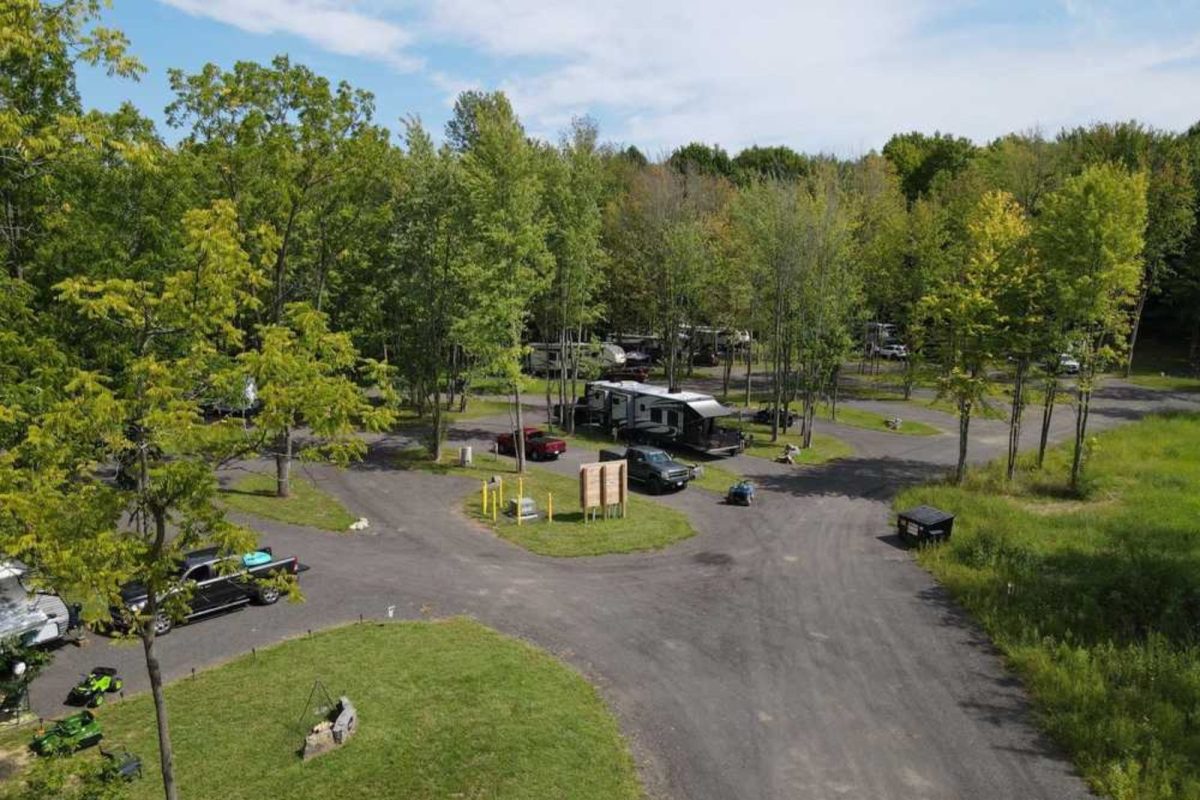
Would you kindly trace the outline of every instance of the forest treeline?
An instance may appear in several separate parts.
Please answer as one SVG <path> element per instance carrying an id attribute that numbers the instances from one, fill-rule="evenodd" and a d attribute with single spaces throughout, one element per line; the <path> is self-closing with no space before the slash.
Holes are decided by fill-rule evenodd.
<path id="1" fill-rule="evenodd" d="M 483 378 L 508 388 L 519 416 L 523 346 L 531 340 L 569 345 L 611 333 L 648 333 L 663 341 L 667 380 L 680 380 L 679 331 L 689 326 L 748 331 L 770 367 L 777 405 L 798 401 L 808 435 L 817 403 L 835 389 L 840 366 L 862 347 L 865 324 L 886 321 L 909 349 L 905 385 L 928 373 L 959 413 L 963 474 L 970 422 L 1000 369 L 1014 374 L 1010 474 L 1029 384 L 1042 387 L 1044 425 L 1053 411 L 1060 354 L 1079 359 L 1075 481 L 1083 467 L 1089 395 L 1103 372 L 1127 368 L 1139 329 L 1152 320 L 1160 335 L 1190 342 L 1193 363 L 1200 359 L 1200 237 L 1196 223 L 1200 128 L 1176 134 L 1133 122 L 1096 124 L 1051 135 L 1013 133 L 981 146 L 947 134 L 898 133 L 879 152 L 852 159 L 798 153 L 786 147 L 751 147 L 731 157 L 717 145 L 689 144 L 654 162 L 633 148 L 606 144 L 593 120 L 577 119 L 554 142 L 531 137 L 502 92 L 464 92 L 439 137 L 413 117 L 402 121 L 398 138 L 376 117 L 372 94 L 328 79 L 286 58 L 171 72 L 165 131 L 131 104 L 109 114 L 86 109 L 74 85 L 79 63 L 107 69 L 116 81 L 143 73 L 121 32 L 104 28 L 96 0 L 8 0 L 0 14 L 0 547 L 100 601 L 128 578 L 166 589 L 174 556 L 203 542 L 236 551 L 251 545 L 249 532 L 226 521 L 216 500 L 218 467 L 256 454 L 275 459 L 280 494 L 286 494 L 294 456 L 348 461 L 366 452 L 358 431 L 388 429 L 401 402 L 431 417 L 430 455 L 440 456 L 444 410 Z M 206 410 L 237 404 L 252 381 L 262 408 L 251 427 L 226 418 L 204 424 Z M 162 612 L 151 599 L 140 629 L 152 678 L 157 674 L 151 621 Z M 170 741 L 160 713 L 164 779 L 171 797 Z M 564 377 L 557 401 L 570 402 Z"/>

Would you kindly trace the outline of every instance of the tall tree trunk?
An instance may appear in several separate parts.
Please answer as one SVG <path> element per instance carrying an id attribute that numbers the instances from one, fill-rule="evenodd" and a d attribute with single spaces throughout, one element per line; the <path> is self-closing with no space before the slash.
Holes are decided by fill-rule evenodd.
<path id="1" fill-rule="evenodd" d="M 723 388 L 722 395 L 724 399 L 728 397 L 734 361 L 734 349 L 731 342 L 727 343 L 724 361 L 723 378 Z"/>
<path id="2" fill-rule="evenodd" d="M 575 398 L 579 397 L 578 390 L 580 359 L 576 357 L 572 363 L 572 375 L 571 392 L 572 410 L 570 416 L 570 425 L 569 432 L 573 433 L 575 429 L 574 424 L 574 409 L 573 405 Z M 577 330 L 577 341 L 582 341 L 582 333 L 583 327 L 581 323 Z"/>
<path id="3" fill-rule="evenodd" d="M 1200 313 L 1196 313 L 1193 323 L 1189 347 L 1189 362 L 1190 368 L 1193 374 L 1200 374 Z"/>
<path id="4" fill-rule="evenodd" d="M 525 471 L 526 454 L 525 449 L 525 440 L 520 386 L 519 380 L 513 383 L 513 396 L 515 408 L 516 428 L 515 436 L 517 463 L 517 472 L 523 474 Z"/>
<path id="5" fill-rule="evenodd" d="M 1090 382 L 1080 381 L 1077 391 L 1076 425 L 1070 484 L 1073 491 L 1079 491 L 1083 465 L 1083 458 L 1090 405 L 1091 390 Z"/>
<path id="6" fill-rule="evenodd" d="M 751 333 L 746 345 L 746 389 L 745 405 L 749 408 L 752 402 L 752 377 L 753 355 L 753 334 Z"/>
<path id="7" fill-rule="evenodd" d="M 435 376 L 434 385 L 434 400 L 432 408 L 432 422 L 431 443 L 430 452 L 435 463 L 440 463 L 442 456 L 442 409 L 440 401 L 440 383 Z"/>
<path id="8" fill-rule="evenodd" d="M 840 371 L 841 365 L 839 364 L 834 367 L 833 371 L 831 393 L 831 420 L 836 422 L 840 383 Z"/>
<path id="9" fill-rule="evenodd" d="M 276 496 L 282 498 L 290 497 L 290 473 L 292 454 L 292 433 L 290 427 L 285 427 L 279 439 L 277 450 L 275 455 L 276 467 L 276 477 L 277 483 Z"/>
<path id="10" fill-rule="evenodd" d="M 1058 387 L 1058 381 L 1056 376 L 1052 375 L 1047 378 L 1045 386 L 1045 392 L 1042 422 L 1037 460 L 1038 470 L 1043 467 L 1044 459 L 1048 444 L 1048 438 Z"/>
<path id="11" fill-rule="evenodd" d="M 955 477 L 955 484 L 961 484 L 965 477 L 968 448 L 970 422 L 972 410 L 972 401 L 959 400 L 959 451 Z"/>
<path id="12" fill-rule="evenodd" d="M 170 736 L 168 715 L 163 692 L 163 681 L 159 662 L 155 650 L 155 620 L 159 611 L 157 593 L 155 589 L 156 581 L 152 581 L 147 593 L 146 616 L 140 628 L 140 633 L 155 712 L 160 758 L 160 767 L 163 783 L 165 800 L 178 800 L 178 792 L 175 781 L 172 744 Z M 166 539 L 166 524 L 165 513 L 157 509 L 153 512 L 155 528 L 155 539 L 152 551 L 156 557 L 160 556 Z"/>
<path id="13" fill-rule="evenodd" d="M 1014 383 L 1012 403 L 1010 411 L 1010 423 L 1006 474 L 1007 480 L 1011 481 L 1014 477 L 1017 458 L 1020 442 L 1022 420 L 1025 403 L 1024 397 L 1025 391 L 1025 377 L 1028 365 L 1028 359 L 1023 356 L 1018 359 Z"/>
<path id="14" fill-rule="evenodd" d="M 1130 377 L 1133 365 L 1137 340 L 1144 309 L 1147 299 L 1152 287 L 1152 275 L 1148 273 L 1142 284 L 1133 316 L 1128 356 L 1123 373 L 1125 378 Z"/>

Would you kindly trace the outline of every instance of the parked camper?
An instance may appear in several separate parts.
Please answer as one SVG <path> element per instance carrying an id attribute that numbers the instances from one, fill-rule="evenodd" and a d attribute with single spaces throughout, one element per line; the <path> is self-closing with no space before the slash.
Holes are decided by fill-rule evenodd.
<path id="1" fill-rule="evenodd" d="M 22 581 L 26 571 L 24 565 L 14 561 L 0 561 L 0 639 L 16 637 L 25 645 L 46 644 L 65 638 L 69 632 L 78 628 L 80 621 L 77 614 L 56 594 L 30 591 Z"/>
<path id="2" fill-rule="evenodd" d="M 577 421 L 617 435 L 631 442 L 681 446 L 712 455 L 732 455 L 739 451 L 740 437 L 737 431 L 718 427 L 717 421 L 734 413 L 709 395 L 682 391 L 673 392 L 664 387 L 630 381 L 594 381 L 586 385 L 585 394 L 577 404 Z"/>
<path id="3" fill-rule="evenodd" d="M 600 371 L 624 367 L 626 363 L 625 351 L 617 345 L 609 343 L 570 343 L 565 347 L 569 370 L 573 359 L 580 358 Z M 526 359 L 526 369 L 530 374 L 552 376 L 560 374 L 563 368 L 561 361 L 563 349 L 559 343 L 531 343 L 529 353 Z M 585 367 L 584 372 L 589 372 Z"/>

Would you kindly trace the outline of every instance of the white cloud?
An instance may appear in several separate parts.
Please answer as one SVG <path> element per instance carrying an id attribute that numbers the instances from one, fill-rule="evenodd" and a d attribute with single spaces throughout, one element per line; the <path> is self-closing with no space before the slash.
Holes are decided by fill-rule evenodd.
<path id="1" fill-rule="evenodd" d="M 163 0 L 177 7 L 256 31 L 288 31 L 337 52 L 404 63 L 418 50 L 429 64 L 424 77 L 450 100 L 461 87 L 495 87 L 507 90 L 530 132 L 552 138 L 573 114 L 591 113 L 602 120 L 605 137 L 633 143 L 654 154 L 692 140 L 718 142 L 731 150 L 756 143 L 853 154 L 881 146 L 892 133 L 912 129 L 949 131 L 981 140 L 1038 125 L 1047 130 L 1104 119 L 1138 118 L 1157 127 L 1186 128 L 1200 111 L 1200 15 L 1171 0 L 1124 4 L 1118 0 L 1065 0 L 1034 8 L 998 0 L 685 0 Z"/>
<path id="2" fill-rule="evenodd" d="M 754 0 L 736 5 L 720 0 L 607 0 L 558 0 L 548 9 L 531 0 L 435 0 L 431 17 L 435 30 L 446 37 L 457 36 L 499 57 L 524 56 L 550 60 L 551 66 L 487 78 L 509 92 L 532 130 L 544 132 L 571 113 L 602 107 L 609 125 L 608 135 L 636 143 L 654 152 L 693 140 L 719 142 L 732 150 L 754 143 L 785 143 L 806 149 L 856 153 L 881 145 L 891 133 L 910 129 L 947 130 L 981 140 L 1037 125 L 1050 129 L 1102 119 L 1137 117 L 1163 127 L 1186 127 L 1200 108 L 1200 82 L 1196 69 L 1160 70 L 1159 65 L 1200 53 L 1196 40 L 1175 40 L 1167 30 L 1158 44 L 1122 40 L 1112 26 L 1096 26 L 1096 8 L 1074 0 L 1069 13 L 1030 24 L 1018 18 L 1004 24 L 969 21 L 984 6 L 949 0 L 845 0 L 837 4 L 811 0 Z"/>
<path id="3" fill-rule="evenodd" d="M 410 32 L 391 21 L 354 10 L 353 5 L 342 0 L 159 0 L 195 16 L 204 16 L 254 33 L 265 34 L 286 33 L 306 39 L 326 50 L 343 55 L 371 58 L 404 70 L 416 69 L 421 63 L 405 50 L 413 42 Z"/>

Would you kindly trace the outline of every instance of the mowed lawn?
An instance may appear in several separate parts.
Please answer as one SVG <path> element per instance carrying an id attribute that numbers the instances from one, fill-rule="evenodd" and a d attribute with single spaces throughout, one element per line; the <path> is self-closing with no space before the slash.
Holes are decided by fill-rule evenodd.
<path id="1" fill-rule="evenodd" d="M 297 525 L 313 527 L 338 532 L 345 532 L 356 518 L 333 496 L 318 487 L 311 481 L 293 473 L 290 482 L 290 495 L 286 498 L 276 497 L 276 480 L 273 474 L 251 474 L 239 479 L 221 493 L 221 500 L 230 509 Z"/>
<path id="2" fill-rule="evenodd" d="M 1086 469 L 1086 495 L 1080 499 L 1065 490 L 1070 451 L 1063 447 L 1051 452 L 1044 472 L 1026 472 L 1014 487 L 1005 485 L 1000 464 L 972 472 L 965 487 L 931 486 L 905 491 L 896 502 L 897 509 L 925 502 L 958 514 L 953 540 L 947 546 L 922 550 L 917 557 L 981 623 L 1027 683 L 1044 727 L 1068 750 L 1094 789 L 1119 800 L 1177 800 L 1200 797 L 1200 510 L 1200 415 L 1156 417 L 1097 436 Z"/>
<path id="3" fill-rule="evenodd" d="M 463 618 L 437 622 L 371 623 L 344 627 L 278 645 L 170 685 L 166 690 L 181 797 L 191 800 L 442 800 L 446 798 L 615 800 L 643 797 L 630 755 L 616 723 L 589 682 L 548 654 Z M 162 798 L 152 704 L 146 694 L 98 710 L 107 746 L 124 745 L 145 759 L 145 777 L 130 785 L 130 800 Z M 299 720 L 317 679 L 335 699 L 345 693 L 360 711 L 359 732 L 344 747 L 303 764 L 298 755 L 306 731 L 317 719 Z"/>
<path id="4" fill-rule="evenodd" d="M 422 450 L 413 449 L 403 454 L 398 466 L 472 478 L 478 483 L 467 495 L 464 503 L 467 516 L 492 529 L 498 536 L 538 554 L 561 557 L 587 556 L 657 550 L 694 535 L 695 531 L 685 515 L 631 489 L 626 518 L 585 520 L 579 502 L 578 479 L 531 465 L 523 477 L 514 473 L 514 460 L 504 456 L 493 462 L 488 454 L 477 458 L 472 467 L 458 467 L 454 456 L 447 455 L 440 464 L 429 463 Z M 505 504 L 520 491 L 534 499 L 541 518 L 518 523 L 503 513 L 504 505 L 497 514 L 483 513 L 482 484 L 496 474 L 503 479 Z M 552 501 L 553 521 L 546 519 Z"/>

